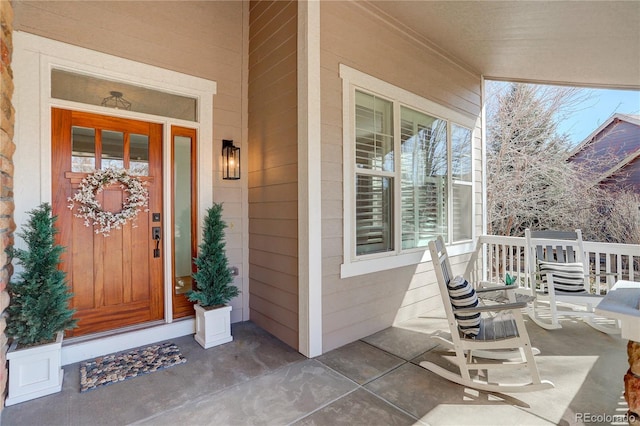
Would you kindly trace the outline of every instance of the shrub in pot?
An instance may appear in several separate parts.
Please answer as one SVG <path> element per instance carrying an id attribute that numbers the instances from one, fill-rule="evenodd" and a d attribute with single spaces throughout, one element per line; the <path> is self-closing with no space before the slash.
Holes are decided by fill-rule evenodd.
<path id="1" fill-rule="evenodd" d="M 62 384 L 62 374 L 60 354 L 63 332 L 76 326 L 76 321 L 73 317 L 75 310 L 69 308 L 69 300 L 72 296 L 68 288 L 65 272 L 57 269 L 64 247 L 56 244 L 54 239 L 57 232 L 55 226 L 56 216 L 52 216 L 51 205 L 44 203 L 29 213 L 30 218 L 19 235 L 26 242 L 27 250 L 9 247 L 6 252 L 24 268 L 19 276 L 9 282 L 8 289 L 10 300 L 7 310 L 7 320 L 6 335 L 13 340 L 7 356 L 9 363 L 9 393 L 5 404 L 9 405 L 59 391 Z"/>
<path id="2" fill-rule="evenodd" d="M 198 302 L 195 307 L 196 315 L 196 331 L 195 338 L 203 347 L 207 348 L 231 341 L 230 320 L 231 306 L 227 305 L 230 300 L 239 294 L 239 290 L 233 283 L 234 278 L 228 264 L 225 247 L 224 234 L 226 224 L 222 219 L 222 204 L 215 203 L 208 210 L 204 221 L 203 240 L 199 247 L 199 254 L 194 260 L 196 271 L 192 276 L 195 282 L 195 289 L 188 292 L 186 297 L 193 302 Z"/>

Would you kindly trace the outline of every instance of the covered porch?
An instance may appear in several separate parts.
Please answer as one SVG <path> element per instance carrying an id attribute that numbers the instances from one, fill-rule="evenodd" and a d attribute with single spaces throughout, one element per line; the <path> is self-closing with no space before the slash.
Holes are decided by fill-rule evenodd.
<path id="1" fill-rule="evenodd" d="M 445 349 L 429 336 L 449 329 L 442 307 L 429 313 L 397 324 L 314 358 L 307 358 L 250 321 L 233 324 L 234 342 L 204 351 L 190 335 L 171 339 L 181 350 L 187 363 L 80 394 L 79 363 L 66 365 L 63 392 L 5 408 L 1 419 L 4 425 L 113 424 L 255 424 L 276 425 L 293 424 L 344 425 L 431 424 L 627 424 L 623 377 L 628 368 L 626 341 L 619 336 L 600 333 L 578 319 L 564 319 L 560 330 L 546 331 L 525 318 L 532 345 L 541 351 L 536 360 L 542 378 L 554 382 L 555 388 L 538 392 L 509 394 L 487 393 L 454 384 L 420 367 L 420 361 L 442 359 Z M 498 279 L 507 271 L 518 278 L 525 269 L 521 261 L 525 243 L 524 238 L 483 236 L 477 240 L 475 253 L 453 266 L 470 277 Z M 639 281 L 640 254 L 637 246 L 585 242 L 585 248 L 595 262 L 590 268 L 609 273 L 620 272 L 620 279 Z M 608 284 L 600 283 L 603 291 Z"/>
<path id="2" fill-rule="evenodd" d="M 543 377 L 554 382 L 557 388 L 544 392 L 513 395 L 491 395 L 455 385 L 419 367 L 419 362 L 439 353 L 429 335 L 447 329 L 428 260 L 374 274 L 370 269 L 357 277 L 341 276 L 344 211 L 341 83 L 338 67 L 342 61 L 476 118 L 473 236 L 480 235 L 485 223 L 483 145 L 483 79 L 571 84 L 588 87 L 638 88 L 638 8 L 627 2 L 586 3 L 558 2 L 541 7 L 534 2 L 285 2 L 280 20 L 300 26 L 280 26 L 300 62 L 288 65 L 287 76 L 301 75 L 276 93 L 305 93 L 301 100 L 286 95 L 282 117 L 270 120 L 271 104 L 249 113 L 249 90 L 260 92 L 257 69 L 249 70 L 250 50 L 265 58 L 295 58 L 293 53 L 254 50 L 248 36 L 261 21 L 278 23 L 278 19 L 260 19 L 260 8 L 269 2 L 172 2 L 148 23 L 145 3 L 79 3 L 60 14 L 58 5 L 14 0 L 20 31 L 215 81 L 224 89 L 216 99 L 207 147 L 227 138 L 238 140 L 255 161 L 243 160 L 249 173 L 237 182 L 223 182 L 218 175 L 218 150 L 203 156 L 208 163 L 203 180 L 212 200 L 231 202 L 235 226 L 230 245 L 247 299 L 250 291 L 255 305 L 242 301 L 243 315 L 233 327 L 234 342 L 205 351 L 188 335 L 174 338 L 188 363 L 86 393 L 79 393 L 79 364 L 66 364 L 63 392 L 3 409 L 2 420 L 6 425 L 55 424 L 275 424 L 545 424 L 624 423 L 623 375 L 627 368 L 624 340 L 596 332 L 579 321 L 565 321 L 561 330 L 545 331 L 527 321 L 533 345 L 542 350 L 537 362 Z M 471 264 L 470 275 L 491 278 L 491 271 L 521 271 L 516 257 L 505 256 L 524 241 L 507 239 L 495 243 L 480 237 L 477 251 L 469 254 L 466 242 L 456 254 L 456 267 L 461 272 Z M 121 40 L 113 42 L 111 25 L 95 24 L 106 12 L 126 19 Z M 616 269 L 618 255 L 638 259 L 637 246 L 603 256 L 597 267 Z M 286 139 L 279 133 L 261 134 L 259 123 L 263 114 L 265 123 L 287 123 Z M 283 331 L 277 339 L 256 324 L 275 324 L 262 314 L 275 309 L 283 319 L 269 332 Z M 26 137 L 17 138 L 18 155 L 30 156 Z M 48 134 L 33 126 L 33 132 L 44 134 L 41 156 L 48 159 Z M 277 67 L 264 67 L 274 71 L 262 80 L 281 82 Z M 17 174 L 15 193 L 24 195 L 24 184 Z M 83 23 L 76 33 L 68 32 L 69 22 Z M 434 306 L 433 310 L 407 321 L 407 316 Z M 50 182 L 42 178 L 43 198 L 47 199 Z M 625 279 L 640 281 L 637 270 L 631 269 Z M 312 29 L 311 36 L 294 43 L 308 26 Z M 380 56 L 368 56 L 374 45 L 383 47 Z M 186 31 L 178 36 L 161 29 L 170 27 Z M 389 285 L 401 272 L 403 285 Z M 193 26 L 201 16 L 217 18 Z M 31 167 L 17 167 L 18 173 L 30 173 Z M 322 96 L 313 89 L 322 83 Z M 310 45 L 311 57 L 302 57 Z"/>
<path id="3" fill-rule="evenodd" d="M 349 425 L 472 424 L 476 425 L 523 424 L 628 424 L 624 417 L 627 407 L 623 394 L 623 376 L 628 367 L 624 340 L 619 337 L 599 333 L 581 321 L 566 321 L 561 330 L 545 331 L 525 318 L 533 346 L 542 350 L 536 358 L 542 377 L 554 382 L 556 388 L 545 391 L 515 394 L 488 394 L 454 384 L 420 367 L 419 362 L 438 355 L 439 349 L 429 335 L 448 326 L 443 313 L 435 312 L 430 317 L 423 317 L 394 326 L 309 360 L 249 321 L 233 325 L 234 342 L 204 351 L 190 335 L 174 339 L 188 362 L 184 364 L 80 394 L 79 364 L 65 365 L 64 389 L 60 393 L 5 408 L 2 415 L 3 425 L 46 425 L 79 424 L 111 425 L 134 424 L 232 425 L 249 424 L 282 425 L 288 424 Z"/>

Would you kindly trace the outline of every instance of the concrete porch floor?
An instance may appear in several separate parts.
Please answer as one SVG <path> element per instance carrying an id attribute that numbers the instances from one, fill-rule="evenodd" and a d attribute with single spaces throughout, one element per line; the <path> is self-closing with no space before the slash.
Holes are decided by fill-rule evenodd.
<path id="1" fill-rule="evenodd" d="M 489 394 L 453 384 L 417 365 L 428 356 L 436 356 L 435 343 L 428 335 L 447 326 L 443 315 L 435 314 L 428 318 L 420 318 L 382 331 L 313 359 L 307 359 L 250 322 L 233 324 L 234 342 L 206 350 L 202 349 L 190 335 L 170 340 L 178 345 L 188 361 L 184 364 L 83 393 L 79 392 L 79 363 L 65 366 L 63 392 L 4 408 L 1 421 L 4 426 L 54 425 L 301 425 L 403 425 L 422 424 L 439 425 L 628 424 L 622 418 L 627 409 L 623 396 L 623 377 L 627 369 L 626 342 L 619 337 L 601 334 L 580 321 L 566 320 L 560 330 L 546 331 L 527 320 L 532 345 L 542 350 L 536 361 L 543 379 L 554 381 L 555 389 L 530 393 L 506 394 Z"/>

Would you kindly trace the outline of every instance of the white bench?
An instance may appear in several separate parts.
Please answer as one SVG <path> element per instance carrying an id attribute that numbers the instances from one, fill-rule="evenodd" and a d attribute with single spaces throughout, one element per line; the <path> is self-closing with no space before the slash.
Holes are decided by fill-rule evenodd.
<path id="1" fill-rule="evenodd" d="M 621 322 L 621 337 L 636 342 L 640 342 L 640 282 L 621 280 L 619 279 L 595 309 L 595 313 L 606 317 L 616 319 Z"/>

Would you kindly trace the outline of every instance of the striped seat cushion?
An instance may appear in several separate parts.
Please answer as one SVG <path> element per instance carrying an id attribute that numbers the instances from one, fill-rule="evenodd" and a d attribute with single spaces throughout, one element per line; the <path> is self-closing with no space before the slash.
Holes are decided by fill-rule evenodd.
<path id="1" fill-rule="evenodd" d="M 454 309 L 454 316 L 458 322 L 458 326 L 461 332 L 468 337 L 473 337 L 478 336 L 480 324 L 480 313 L 467 313 L 459 314 L 455 312 L 455 308 L 475 307 L 479 304 L 476 292 L 471 285 L 461 276 L 457 276 L 449 282 L 447 286 L 451 302 Z"/>
<path id="2" fill-rule="evenodd" d="M 551 273 L 555 291 L 558 293 L 573 294 L 587 293 L 584 287 L 584 271 L 582 263 L 562 263 L 539 261 L 539 267 L 542 277 L 543 283 L 547 284 L 547 273 Z"/>

